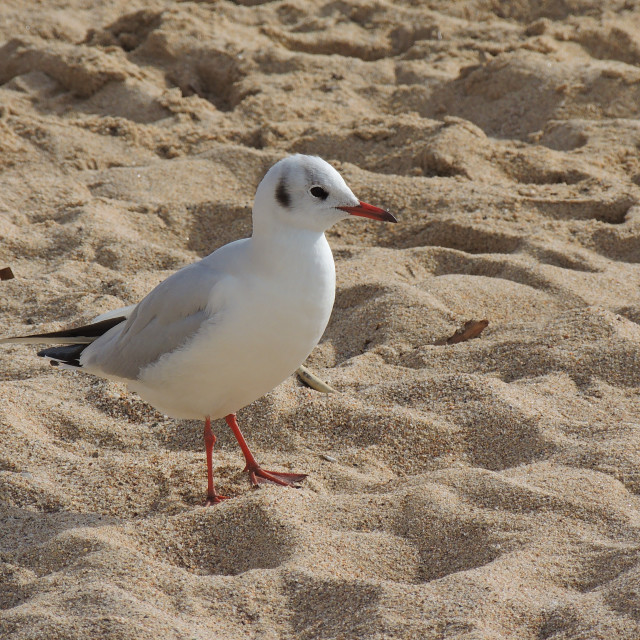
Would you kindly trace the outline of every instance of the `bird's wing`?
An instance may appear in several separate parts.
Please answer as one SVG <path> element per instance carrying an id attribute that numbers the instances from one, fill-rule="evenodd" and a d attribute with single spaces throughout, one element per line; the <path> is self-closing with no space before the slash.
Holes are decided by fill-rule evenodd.
<path id="1" fill-rule="evenodd" d="M 90 344 L 115 326 L 127 320 L 137 305 L 130 306 L 109 311 L 96 317 L 87 325 L 51 332 L 21 336 L 14 336 L 0 339 L 0 343 L 35 344 L 79 345 L 84 344 Z"/>
<path id="2" fill-rule="evenodd" d="M 177 272 L 158 285 L 137 305 L 132 309 L 127 321 L 114 327 L 86 348 L 80 358 L 81 367 L 93 373 L 125 380 L 135 380 L 143 368 L 155 362 L 163 355 L 174 351 L 189 342 L 206 321 L 211 321 L 218 307 L 222 305 L 221 284 L 227 277 L 209 261 L 203 260 Z"/>
<path id="3" fill-rule="evenodd" d="M 87 326 L 36 335 L 0 339 L 0 343 L 46 344 L 71 345 L 73 353 L 62 347 L 46 349 L 37 354 L 76 367 L 80 366 L 97 375 L 125 380 L 135 380 L 143 368 L 188 343 L 205 323 L 215 322 L 216 312 L 223 308 L 227 297 L 225 292 L 233 288 L 236 281 L 231 272 L 242 262 L 248 238 L 225 245 L 206 258 L 180 270 L 158 285 L 138 304 L 108 312 L 97 317 Z"/>
<path id="4" fill-rule="evenodd" d="M 36 334 L 25 336 L 14 336 L 0 339 L 0 344 L 4 343 L 33 344 L 67 344 L 71 345 L 90 344 L 109 330 L 115 326 L 122 323 L 127 319 L 123 314 L 115 313 L 106 318 L 107 314 L 98 317 L 90 324 L 78 327 L 51 332 Z M 120 309 L 119 311 L 124 311 L 127 309 Z"/>

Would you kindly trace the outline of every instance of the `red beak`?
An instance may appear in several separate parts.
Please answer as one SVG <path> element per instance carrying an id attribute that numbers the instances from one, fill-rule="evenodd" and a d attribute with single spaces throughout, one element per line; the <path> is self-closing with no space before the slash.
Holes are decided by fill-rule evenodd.
<path id="1" fill-rule="evenodd" d="M 341 206 L 336 208 L 343 210 L 351 215 L 369 218 L 376 220 L 396 223 L 397 219 L 389 212 L 378 207 L 365 203 L 361 201 L 358 206 Z"/>

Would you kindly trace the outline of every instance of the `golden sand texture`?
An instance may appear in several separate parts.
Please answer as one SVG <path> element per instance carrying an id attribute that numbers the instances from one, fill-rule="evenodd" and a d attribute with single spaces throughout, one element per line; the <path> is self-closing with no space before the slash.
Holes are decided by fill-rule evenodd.
<path id="1" fill-rule="evenodd" d="M 206 483 L 201 423 L 166 419 L 118 384 L 47 367 L 30 346 L 0 348 L 0 636 L 4 639 L 233 640 L 242 638 L 279 639 L 634 640 L 640 637 L 640 272 L 640 3 L 635 0 L 475 1 L 304 0 L 170 1 L 5 0 L 0 7 L 0 268 L 11 267 L 15 278 L 0 281 L 0 334 L 13 335 L 83 323 L 99 313 L 136 302 L 172 271 L 249 232 L 253 190 L 271 163 L 291 152 L 317 153 L 335 165 L 359 197 L 397 213 L 397 226 L 351 219 L 328 233 L 336 257 L 338 288 L 333 317 L 323 340 L 305 364 L 340 393 L 322 395 L 292 378 L 237 416 L 257 457 L 268 468 L 309 472 L 303 488 L 250 490 L 236 443 L 223 421 L 215 424 L 217 487 L 235 499 L 202 509 Z M 443 345 L 466 321 L 487 319 L 488 325 L 477 339 Z"/>

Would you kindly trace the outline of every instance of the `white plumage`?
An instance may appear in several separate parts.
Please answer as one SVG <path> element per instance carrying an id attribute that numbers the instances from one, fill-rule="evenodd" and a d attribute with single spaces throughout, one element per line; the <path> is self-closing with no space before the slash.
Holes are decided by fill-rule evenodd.
<path id="1" fill-rule="evenodd" d="M 259 185 L 254 203 L 252 237 L 227 244 L 198 262 L 176 272 L 150 292 L 139 304 L 99 316 L 91 325 L 66 332 L 5 339 L 0 342 L 40 342 L 71 345 L 46 349 L 39 354 L 98 376 L 126 382 L 130 388 L 155 407 L 172 417 L 205 419 L 208 427 L 210 419 L 225 417 L 238 437 L 255 484 L 263 479 L 292 485 L 291 478 L 303 478 L 303 474 L 278 474 L 251 467 L 244 441 L 235 424 L 235 412 L 268 392 L 294 372 L 319 341 L 329 320 L 335 296 L 335 271 L 332 253 L 324 234 L 329 227 L 352 214 L 395 222 L 390 213 L 359 201 L 335 169 L 320 158 L 294 154 L 274 165 Z M 207 503 L 219 501 L 214 489 Z"/>

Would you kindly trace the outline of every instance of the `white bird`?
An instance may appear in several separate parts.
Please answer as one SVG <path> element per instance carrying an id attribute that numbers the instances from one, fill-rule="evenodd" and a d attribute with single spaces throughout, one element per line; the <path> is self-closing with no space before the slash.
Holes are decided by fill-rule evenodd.
<path id="1" fill-rule="evenodd" d="M 100 316 L 87 326 L 31 336 L 4 338 L 0 343 L 56 344 L 37 353 L 51 360 L 51 364 L 79 370 L 123 383 L 160 411 L 177 419 L 205 419 L 204 434 L 208 475 L 207 507 L 224 499 L 213 486 L 212 451 L 216 439 L 211 430 L 211 420 L 225 417 L 243 452 L 252 485 L 267 481 L 292 487 L 307 475 L 263 470 L 250 451 L 236 421 L 236 412 L 276 387 L 299 367 L 319 341 L 329 320 L 335 297 L 335 270 L 332 252 L 324 234 L 334 223 L 353 215 L 396 223 L 393 214 L 358 200 L 332 165 L 317 157 L 293 154 L 272 166 L 258 186 L 254 202 L 252 236 L 227 244 L 206 257 L 174 273 L 154 289 L 138 304 Z"/>

